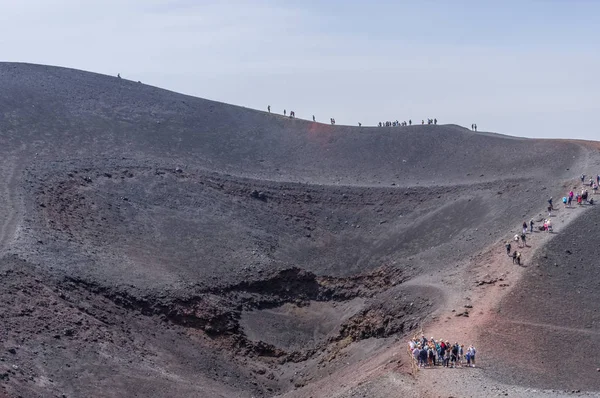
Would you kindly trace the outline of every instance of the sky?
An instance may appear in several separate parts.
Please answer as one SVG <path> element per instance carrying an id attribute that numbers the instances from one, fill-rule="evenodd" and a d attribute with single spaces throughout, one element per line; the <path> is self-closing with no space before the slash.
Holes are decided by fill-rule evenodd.
<path id="1" fill-rule="evenodd" d="M 380 121 L 437 118 L 440 123 L 477 124 L 480 130 L 529 137 L 600 139 L 596 115 L 600 115 L 600 0 L 441 1 L 265 0 L 242 1 L 184 0 L 0 0 L 0 60 L 55 65 L 114 75 L 187 94 L 261 110 L 271 105 L 273 113 L 294 110 L 297 117 L 328 122 L 332 116 L 339 125 L 375 125 Z"/>

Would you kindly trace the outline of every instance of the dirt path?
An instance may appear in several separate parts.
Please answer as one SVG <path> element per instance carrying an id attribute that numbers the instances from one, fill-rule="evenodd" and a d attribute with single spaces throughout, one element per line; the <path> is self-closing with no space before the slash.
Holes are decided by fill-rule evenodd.
<path id="1" fill-rule="evenodd" d="M 473 343 L 478 349 L 478 369 L 468 369 L 469 374 L 477 379 L 477 385 L 497 386 L 493 389 L 511 389 L 511 395 L 532 396 L 532 390 L 514 386 L 503 386 L 485 377 L 485 355 L 485 348 L 478 345 L 478 337 L 489 320 L 493 318 L 497 311 L 497 305 L 517 284 L 527 271 L 529 263 L 539 249 L 540 250 L 552 239 L 560 237 L 562 229 L 592 207 L 574 205 L 566 209 L 562 203 L 556 203 L 552 216 L 554 233 L 548 233 L 535 231 L 541 223 L 537 222 L 533 233 L 527 232 L 527 247 L 515 249 L 522 252 L 524 262 L 522 266 L 512 265 L 512 260 L 506 253 L 503 241 L 499 241 L 487 251 L 474 256 L 466 267 L 459 267 L 464 270 L 458 278 L 443 279 L 438 277 L 437 286 L 441 289 L 445 288 L 446 304 L 434 316 L 433 321 L 424 332 L 429 337 L 448 340 L 452 343 L 458 342 L 467 346 Z M 456 369 L 434 369 L 417 372 L 418 389 L 429 396 L 439 396 L 439 385 L 449 385 L 449 389 L 444 388 L 444 393 L 461 395 L 476 396 L 484 390 L 465 394 L 464 383 L 453 383 L 456 378 Z M 546 324 L 535 324 L 534 326 L 554 328 L 580 333 L 599 334 L 592 331 Z M 586 171 L 591 164 L 598 164 L 593 153 L 589 150 L 581 163 L 582 170 Z M 580 180 L 565 181 L 565 187 L 581 186 Z M 531 215 L 536 221 L 549 215 L 542 210 L 539 214 Z M 521 228 L 517 224 L 513 233 L 507 232 L 506 241 L 510 239 Z M 430 282 L 435 276 L 431 275 L 426 277 Z M 555 191 L 556 202 L 561 202 Z M 516 244 L 512 241 L 513 249 Z"/>

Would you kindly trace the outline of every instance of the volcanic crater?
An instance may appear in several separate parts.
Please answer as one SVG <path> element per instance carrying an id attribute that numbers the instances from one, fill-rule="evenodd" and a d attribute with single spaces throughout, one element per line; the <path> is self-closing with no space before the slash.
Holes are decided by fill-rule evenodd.
<path id="1" fill-rule="evenodd" d="M 0 214 L 1 336 L 6 352 L 0 355 L 0 392 L 8 396 L 201 396 L 205 397 L 338 396 L 427 396 L 419 381 L 428 376 L 413 374 L 405 346 L 408 336 L 429 329 L 467 334 L 495 365 L 473 373 L 483 383 L 514 383 L 517 392 L 540 384 L 532 380 L 552 368 L 546 357 L 519 366 L 517 379 L 503 348 L 512 345 L 523 331 L 549 337 L 568 331 L 593 336 L 598 321 L 594 310 L 586 311 L 585 322 L 542 315 L 546 296 L 572 290 L 593 264 L 582 252 L 597 236 L 595 206 L 556 210 L 556 239 L 535 232 L 523 269 L 511 268 L 501 250 L 525 219 L 543 220 L 546 198 L 577 186 L 580 170 L 589 174 L 599 168 L 598 144 L 578 141 L 529 139 L 473 132 L 456 125 L 430 125 L 390 128 L 335 126 L 295 119 L 178 94 L 128 80 L 69 69 L 37 65 L 2 63 L 0 67 L 0 170 L 5 178 L 0 181 Z M 549 388 L 599 391 L 598 379 L 586 368 L 586 377 L 547 378 Z M 564 266 L 573 267 L 563 249 L 566 239 L 574 240 L 582 260 L 568 272 L 569 287 L 559 284 Z M 573 308 L 558 298 L 552 304 L 563 312 Z M 593 307 L 594 290 L 586 290 L 586 306 Z M 504 324 L 500 314 L 510 313 L 512 325 Z M 503 336 L 490 342 L 490 329 Z M 536 292 L 525 306 L 523 302 L 532 288 Z"/>

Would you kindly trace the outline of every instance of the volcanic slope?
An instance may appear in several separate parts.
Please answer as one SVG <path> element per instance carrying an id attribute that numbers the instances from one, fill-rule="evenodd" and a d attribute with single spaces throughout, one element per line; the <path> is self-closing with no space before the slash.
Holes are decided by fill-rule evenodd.
<path id="1" fill-rule="evenodd" d="M 314 123 L 182 95 L 124 79 L 57 67 L 4 63 L 0 65 L 0 167 L 4 177 L 0 182 L 0 247 L 4 303 L 0 335 L 7 351 L 0 365 L 0 385 L 8 395 L 45 396 L 263 396 L 308 391 L 311 384 L 330 380 L 384 352 L 394 338 L 413 333 L 432 320 L 458 288 L 451 283 L 474 255 L 497 244 L 544 204 L 547 197 L 562 192 L 564 182 L 579 172 L 593 153 L 586 143 L 525 139 L 473 132 L 455 125 L 430 125 L 399 128 L 361 128 Z M 404 374 L 409 362 L 403 358 L 397 364 Z M 443 276 L 447 284 L 427 283 Z"/>

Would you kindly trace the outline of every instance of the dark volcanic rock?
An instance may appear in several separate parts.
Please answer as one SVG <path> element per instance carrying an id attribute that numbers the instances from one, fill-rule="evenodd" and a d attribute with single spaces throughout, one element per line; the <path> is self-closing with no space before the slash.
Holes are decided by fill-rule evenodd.
<path id="1" fill-rule="evenodd" d="M 337 357 L 346 349 L 346 363 L 357 363 L 384 346 L 384 339 L 413 332 L 440 306 L 443 293 L 426 284 L 406 285 L 408 279 L 423 275 L 451 274 L 472 254 L 495 244 L 522 222 L 522 214 L 537 214 L 548 192 L 558 195 L 586 152 L 586 143 L 527 139 L 472 132 L 459 126 L 416 126 L 396 129 L 324 125 L 182 95 L 131 81 L 70 69 L 24 64 L 0 63 L 0 241 L 1 337 L 19 363 L 0 375 L 9 396 L 273 396 L 324 378 L 344 364 Z M 514 315 L 524 321 L 531 312 L 559 323 L 541 306 L 542 299 L 584 302 L 576 317 L 563 312 L 562 326 L 595 330 L 594 293 L 583 281 L 597 280 L 586 276 L 595 224 L 584 225 L 589 241 L 548 251 L 548 258 L 562 267 L 547 267 L 528 304 Z M 579 239 L 578 230 L 565 235 L 560 244 Z M 566 288 L 555 285 L 567 268 L 569 264 Z M 355 349 L 361 340 L 367 341 L 375 351 Z M 565 378 L 555 377 L 554 385 L 572 385 Z M 582 334 L 582 341 L 589 344 L 594 333 Z M 596 386 L 580 377 L 580 386 Z M 495 284 L 494 278 L 480 280 L 481 284 Z M 561 294 L 550 297 L 548 285 Z"/>

